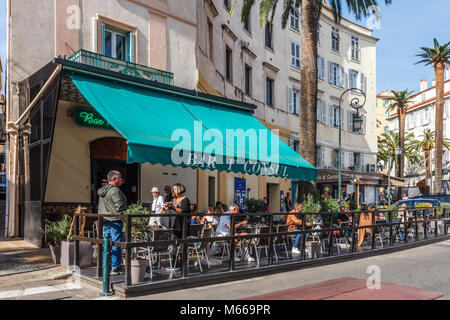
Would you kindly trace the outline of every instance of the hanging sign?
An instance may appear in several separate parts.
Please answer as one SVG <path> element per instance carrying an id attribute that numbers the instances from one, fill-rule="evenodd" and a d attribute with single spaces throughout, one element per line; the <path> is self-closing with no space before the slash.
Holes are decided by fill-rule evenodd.
<path id="1" fill-rule="evenodd" d="M 74 112 L 74 115 L 76 123 L 81 126 L 110 130 L 115 130 L 96 110 L 91 108 L 77 107 Z"/>

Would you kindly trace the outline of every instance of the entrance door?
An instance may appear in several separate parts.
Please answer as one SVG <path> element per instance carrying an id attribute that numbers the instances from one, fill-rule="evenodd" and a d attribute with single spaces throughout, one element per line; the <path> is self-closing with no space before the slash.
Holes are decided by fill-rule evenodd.
<path id="1" fill-rule="evenodd" d="M 91 142 L 91 182 L 92 186 L 91 193 L 91 200 L 94 212 L 97 212 L 98 198 L 97 191 L 103 184 L 107 184 L 107 174 L 112 170 L 120 171 L 123 181 L 121 188 L 127 199 L 128 204 L 134 203 L 140 201 L 140 164 L 136 163 L 130 164 L 126 164 L 126 141 L 121 138 L 114 137 L 112 138 L 104 138 Z"/>

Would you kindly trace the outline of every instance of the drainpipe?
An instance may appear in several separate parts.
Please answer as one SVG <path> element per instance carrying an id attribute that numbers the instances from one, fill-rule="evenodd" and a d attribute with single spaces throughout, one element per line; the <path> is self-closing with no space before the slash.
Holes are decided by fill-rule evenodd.
<path id="1" fill-rule="evenodd" d="M 5 79 L 6 107 L 5 109 L 6 117 L 5 121 L 8 122 L 10 114 L 9 110 L 10 108 L 10 84 L 9 86 L 10 78 L 10 34 L 11 0 L 8 0 L 7 5 L 7 55 Z M 8 237 L 9 221 L 9 176 L 7 173 L 6 190 L 6 195 L 5 218 L 5 237 Z M 6 160 L 5 163 L 5 172 L 8 173 L 9 171 L 9 135 L 7 135 L 5 145 Z"/>

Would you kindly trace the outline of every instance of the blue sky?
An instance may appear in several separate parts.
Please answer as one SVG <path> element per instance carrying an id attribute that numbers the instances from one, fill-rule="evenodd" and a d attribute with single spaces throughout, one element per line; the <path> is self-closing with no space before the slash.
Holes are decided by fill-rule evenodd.
<path id="1" fill-rule="evenodd" d="M 432 47 L 434 36 L 441 43 L 450 42 L 450 30 L 448 25 L 450 8 L 450 0 L 394 0 L 390 6 L 384 6 L 384 0 L 378 0 L 380 4 L 381 16 L 381 29 L 374 29 L 374 36 L 381 39 L 377 45 L 377 92 L 390 89 L 403 90 L 408 89 L 418 91 L 420 80 L 425 78 L 430 84 L 434 77 L 434 71 L 431 66 L 417 65 L 413 64 L 420 60 L 415 56 L 419 51 L 421 46 Z M 0 0 L 0 53 L 4 68 L 6 61 L 6 0 Z M 356 20 L 345 11 L 344 17 L 354 21 Z M 366 27 L 368 20 L 364 18 L 359 23 Z"/>

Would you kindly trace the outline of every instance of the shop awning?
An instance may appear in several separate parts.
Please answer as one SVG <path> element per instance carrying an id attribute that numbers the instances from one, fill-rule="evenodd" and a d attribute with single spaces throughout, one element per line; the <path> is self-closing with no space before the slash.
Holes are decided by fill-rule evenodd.
<path id="1" fill-rule="evenodd" d="M 79 74 L 71 74 L 72 80 L 83 96 L 128 142 L 128 163 L 135 162 L 177 166 L 280 177 L 297 180 L 316 181 L 317 170 L 255 118 L 249 110 L 229 107 L 225 107 L 219 103 L 209 103 L 204 100 L 180 96 L 169 92 L 163 92 L 112 81 L 100 79 Z"/>

